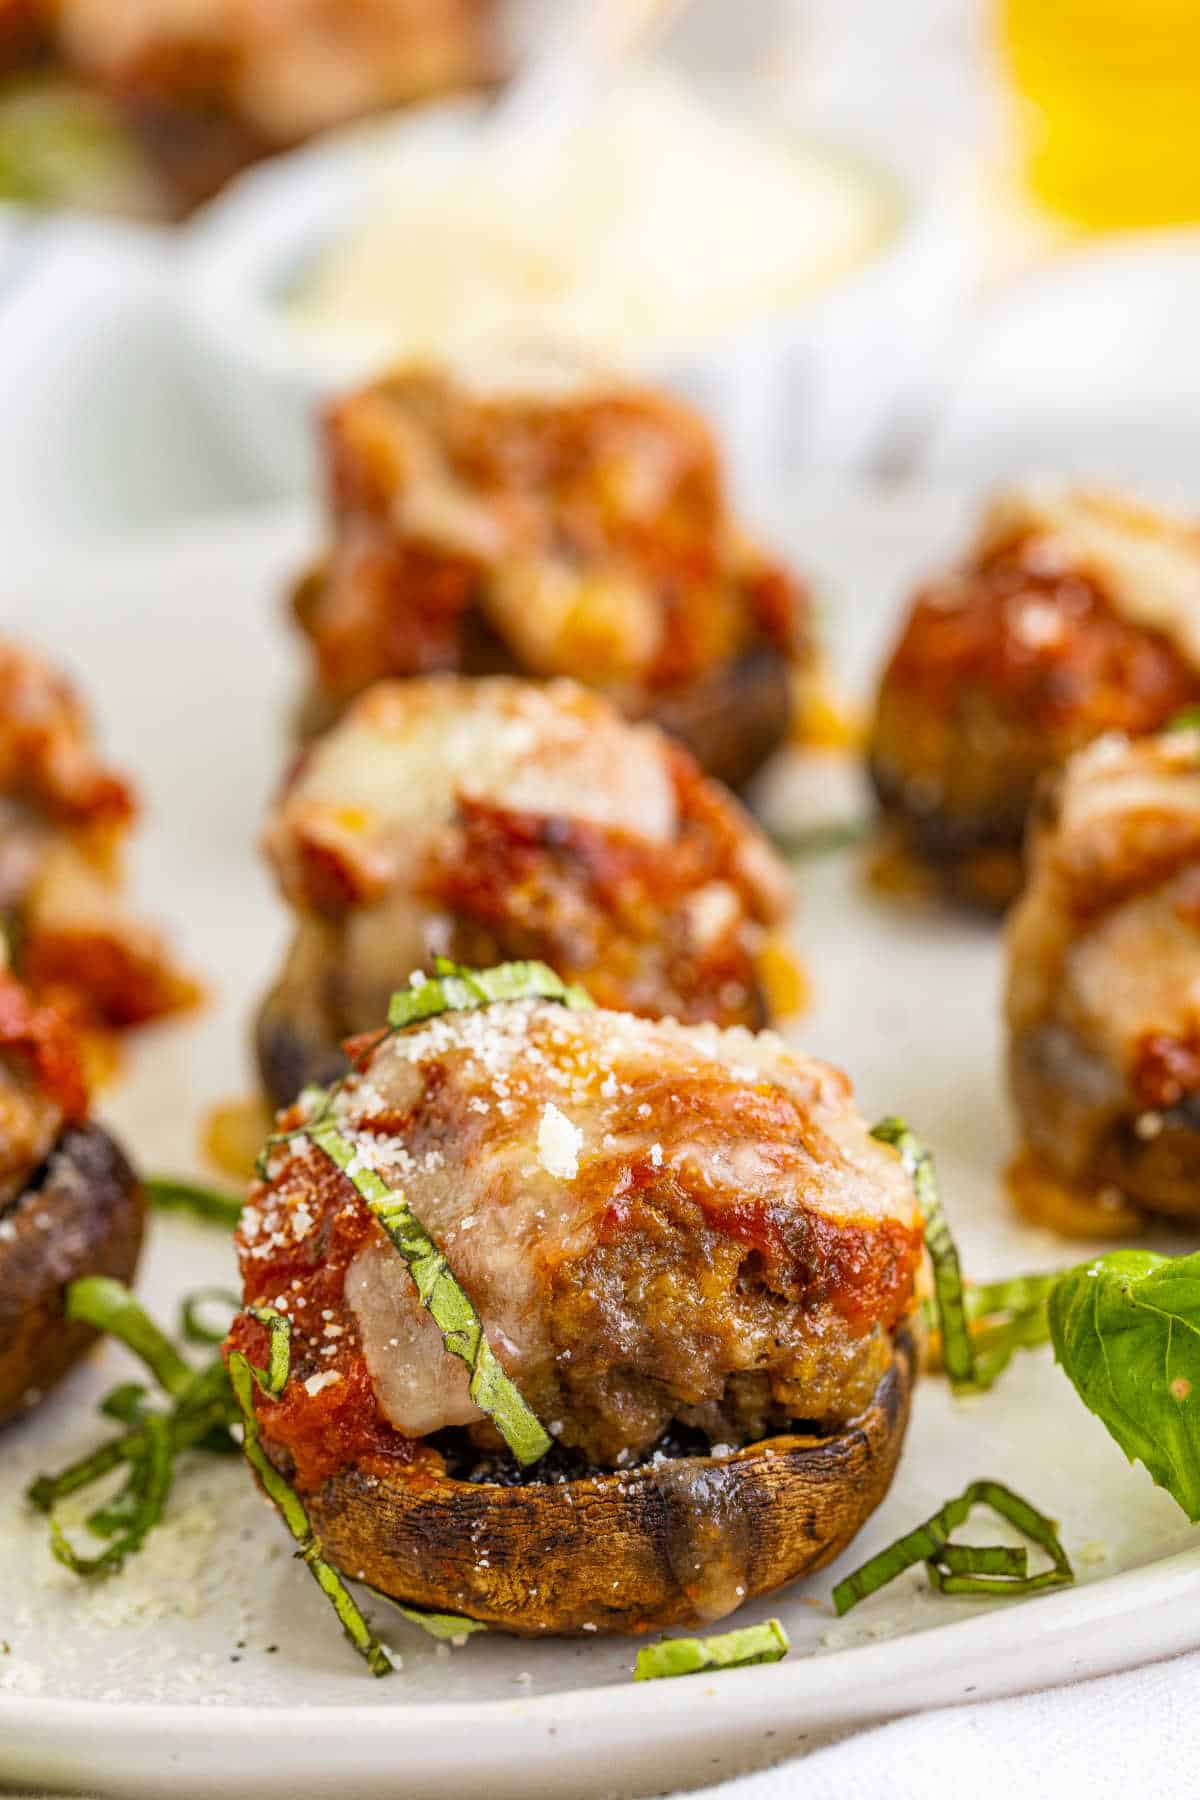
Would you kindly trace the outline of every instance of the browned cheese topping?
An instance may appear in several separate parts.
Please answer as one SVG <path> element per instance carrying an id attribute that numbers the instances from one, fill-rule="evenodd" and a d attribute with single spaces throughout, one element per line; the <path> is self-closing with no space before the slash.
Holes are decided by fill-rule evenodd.
<path id="1" fill-rule="evenodd" d="M 443 668 L 476 673 L 508 668 L 540 676 L 569 675 L 603 688 L 630 713 L 646 712 L 656 694 L 676 689 L 764 644 L 799 667 L 811 661 L 807 596 L 783 569 L 746 544 L 731 518 L 714 443 L 700 418 L 666 395 L 625 386 L 592 370 L 554 366 L 531 374 L 523 368 L 511 387 L 419 367 L 405 368 L 335 404 L 326 421 L 329 495 L 335 530 L 327 557 L 297 594 L 297 614 L 314 645 L 321 705 L 335 711 L 374 679 Z"/>
<path id="2" fill-rule="evenodd" d="M 755 964 L 770 929 L 781 923 L 790 899 L 789 876 L 745 811 L 657 729 L 628 723 L 598 695 L 563 681 L 540 686 L 503 677 L 478 680 L 440 677 L 378 685 L 300 759 L 271 818 L 265 841 L 286 897 L 297 913 L 297 932 L 274 1004 L 295 1030 L 314 1030 L 330 1044 L 379 1023 L 391 992 L 438 952 L 477 965 L 524 957 L 546 961 L 565 979 L 582 981 L 600 1003 L 647 1014 L 757 1025 L 766 1017 Z"/>
<path id="3" fill-rule="evenodd" d="M 1143 1205 L 1169 1204 L 1170 1192 L 1185 1172 L 1178 1133 L 1190 1139 L 1200 1118 L 1189 1110 L 1200 1090 L 1200 733 L 1184 730 L 1140 741 L 1104 738 L 1070 762 L 1056 793 L 1045 800 L 1032 837 L 1030 881 L 1010 923 L 1007 1016 L 1012 1039 L 1014 1089 L 1027 1138 L 1052 1167 L 1070 1179 L 1100 1174 L 1123 1184 L 1116 1153 L 1145 1165 L 1153 1156 L 1163 1192 L 1133 1174 L 1135 1196 Z M 1166 1170 L 1168 1146 L 1175 1162 Z"/>
<path id="4" fill-rule="evenodd" d="M 1194 526 L 1108 496 L 1050 486 L 1006 493 L 994 500 L 964 566 L 919 591 L 882 679 L 872 745 L 872 765 L 881 795 L 926 861 L 947 864 L 1001 850 L 1012 860 L 997 899 L 1011 898 L 1027 811 L 1039 777 L 1104 732 L 1153 733 L 1200 692 L 1200 532 Z"/>
<path id="5" fill-rule="evenodd" d="M 910 1308 L 923 1234 L 910 1183 L 896 1155 L 870 1138 L 843 1076 L 790 1050 L 775 1035 L 641 1020 L 627 1014 L 572 1011 L 546 1003 L 516 1003 L 444 1016 L 378 1043 L 338 1095 L 333 1115 L 360 1163 L 403 1192 L 478 1309 L 495 1352 L 555 1438 L 587 1461 L 619 1467 L 648 1452 L 674 1421 L 702 1430 L 715 1442 L 744 1443 L 796 1418 L 838 1424 L 862 1411 L 891 1360 L 891 1330 Z M 296 1374 L 281 1402 L 259 1402 L 268 1442 L 310 1485 L 351 1460 L 419 1457 L 412 1441 L 463 1426 L 486 1448 L 495 1438 L 468 1395 L 465 1373 L 418 1302 L 407 1268 L 350 1183 L 304 1135 L 277 1147 L 244 1215 L 239 1245 L 246 1300 L 280 1306 L 292 1318 Z M 283 1123 L 302 1124 L 299 1107 Z"/>

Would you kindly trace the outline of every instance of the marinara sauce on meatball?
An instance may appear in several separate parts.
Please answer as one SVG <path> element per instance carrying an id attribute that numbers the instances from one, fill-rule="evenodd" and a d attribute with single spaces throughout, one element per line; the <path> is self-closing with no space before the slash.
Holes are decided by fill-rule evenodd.
<path id="1" fill-rule="evenodd" d="M 128 911 L 122 890 L 122 859 L 137 810 L 132 786 L 100 758 L 85 709 L 72 686 L 31 649 L 0 638 L 0 917 L 13 970 L 40 996 L 50 998 L 84 1025 L 116 1030 L 149 1022 L 194 1002 L 199 990 L 175 965 L 160 934 Z"/>
<path id="2" fill-rule="evenodd" d="M 1200 696 L 1200 528 L 1111 496 L 1047 484 L 1000 495 L 985 514 L 975 545 L 962 566 L 919 591 L 882 677 L 870 750 L 872 772 L 885 814 L 905 848 L 959 897 L 991 907 L 1006 905 L 1020 888 L 1025 824 L 1038 778 L 1107 730 L 1139 735 L 1156 731 L 1183 705 Z"/>
<path id="3" fill-rule="evenodd" d="M 766 1023 L 768 1004 L 759 970 L 791 900 L 789 875 L 743 807 L 700 771 L 687 752 L 652 726 L 630 724 L 599 695 L 562 680 L 542 686 L 505 677 L 475 680 L 444 676 L 380 684 L 358 700 L 338 725 L 301 755 L 268 824 L 265 845 L 298 923 L 285 968 L 260 1017 L 257 1043 L 265 1087 L 279 1104 L 291 1100 L 306 1080 L 326 1078 L 341 1067 L 340 1040 L 371 1028 L 385 1015 L 389 994 L 436 953 L 479 965 L 509 959 L 542 959 L 605 1005 L 646 1014 L 756 1026 Z"/>

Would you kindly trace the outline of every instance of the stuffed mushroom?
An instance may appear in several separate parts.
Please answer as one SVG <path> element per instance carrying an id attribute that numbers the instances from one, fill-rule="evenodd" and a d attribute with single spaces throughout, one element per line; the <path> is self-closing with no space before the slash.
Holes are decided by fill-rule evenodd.
<path id="1" fill-rule="evenodd" d="M 475 680 L 443 676 L 380 684 L 356 701 L 339 725 L 303 752 L 273 811 L 264 842 L 297 925 L 283 972 L 260 1012 L 256 1042 L 263 1087 L 278 1105 L 288 1103 L 306 1082 L 328 1080 L 342 1068 L 341 1040 L 371 1028 L 385 1012 L 389 994 L 438 953 L 476 964 L 522 957 L 545 960 L 604 1004 L 645 1014 L 757 1026 L 764 1023 L 786 959 L 770 935 L 784 920 L 790 897 L 789 874 L 738 802 L 702 774 L 686 751 L 651 726 L 629 724 L 602 697 L 566 681 L 541 686 L 505 677 Z"/>
<path id="2" fill-rule="evenodd" d="M 65 1293 L 72 1280 L 101 1273 L 129 1282 L 136 1266 L 142 1235 L 142 1200 L 135 1176 L 117 1144 L 88 1117 L 88 1096 L 77 1047 L 69 1023 L 52 1008 L 38 1004 L 11 975 L 0 971 L 0 1427 L 27 1410 L 60 1379 L 90 1344 L 95 1334 L 85 1325 L 63 1320 Z"/>
<path id="3" fill-rule="evenodd" d="M 650 717 L 684 740 L 708 771 L 740 786 L 786 736 L 815 665 L 807 595 L 785 569 L 748 543 L 734 524 L 712 436 L 696 414 L 663 393 L 630 387 L 582 365 L 531 355 L 502 373 L 407 366 L 334 404 L 326 416 L 325 439 L 332 536 L 328 551 L 295 593 L 295 614 L 313 646 L 314 682 L 305 717 L 310 729 L 322 726 L 373 680 L 445 670 L 573 677 L 604 690 L 630 717 Z"/>
<path id="4" fill-rule="evenodd" d="M 844 1547 L 887 1491 L 904 1435 L 914 1360 L 907 1330 L 924 1231 L 900 1157 L 868 1134 L 843 1076 L 766 1035 L 588 1009 L 567 989 L 564 1004 L 536 997 L 449 1011 L 358 1045 L 354 1073 L 328 1095 L 309 1094 L 281 1119 L 237 1235 L 245 1301 L 290 1321 L 292 1366 L 282 1393 L 254 1392 L 261 1446 L 298 1493 L 330 1561 L 399 1600 L 522 1633 L 635 1631 L 716 1618 L 826 1562 Z M 517 1459 L 497 1429 L 496 1378 L 479 1387 L 462 1361 L 472 1306 L 491 1351 L 543 1441 Z M 229 1346 L 263 1362 L 266 1325 L 247 1311 L 235 1322 Z M 430 1290 L 439 1267 L 463 1297 L 453 1338 Z M 468 974 L 458 985 L 472 1007 L 482 984 Z"/>
<path id="5" fill-rule="evenodd" d="M 1040 802 L 1031 840 L 1030 880 L 1009 928 L 1007 1007 L 1012 1092 L 1029 1155 L 1018 1168 L 1018 1195 L 1036 1203 L 1048 1221 L 1077 1222 L 1080 1230 L 1129 1230 L 1131 1210 L 1200 1220 L 1200 731 L 1185 729 L 1134 742 L 1110 736 L 1071 760 L 1058 785 Z M 1055 1182 L 1075 1201 L 1073 1213 L 1054 1197 Z"/>
<path id="6" fill-rule="evenodd" d="M 109 97 L 131 123 L 180 210 L 205 201 L 243 166 L 353 119 L 445 91 L 477 84 L 496 72 L 492 0 L 201 0 L 37 0 L 63 67 L 89 88 Z"/>
<path id="7" fill-rule="evenodd" d="M 84 709 L 71 685 L 30 649 L 0 637 L 0 918 L 10 967 L 40 997 L 50 998 L 83 1026 L 107 1032 L 147 1023 L 195 1002 L 197 985 L 178 969 L 158 932 L 128 912 L 122 891 L 121 860 L 137 808 L 130 784 L 100 759 Z"/>
<path id="8" fill-rule="evenodd" d="M 992 908 L 1007 905 L 1020 889 L 1025 824 L 1038 778 L 1106 730 L 1138 735 L 1158 731 L 1181 706 L 1200 696 L 1200 528 L 1108 496 L 1047 485 L 1000 495 L 986 513 L 976 542 L 964 565 L 919 592 L 881 680 L 870 752 L 872 773 L 886 819 L 901 845 L 957 897 Z"/>

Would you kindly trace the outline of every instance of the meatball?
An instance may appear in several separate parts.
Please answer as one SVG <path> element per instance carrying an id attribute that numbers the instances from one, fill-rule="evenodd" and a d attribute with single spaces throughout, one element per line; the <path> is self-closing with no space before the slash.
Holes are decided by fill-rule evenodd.
<path id="1" fill-rule="evenodd" d="M 324 423 L 332 539 L 326 556 L 296 591 L 295 612 L 314 649 L 314 688 L 304 716 L 311 727 L 326 723 L 367 685 L 380 678 L 447 670 L 573 676 L 605 691 L 630 717 L 652 717 L 685 741 L 706 769 L 739 786 L 787 734 L 797 683 L 815 673 L 807 595 L 784 569 L 744 542 L 732 519 L 712 438 L 698 416 L 662 393 L 625 386 L 588 368 L 532 357 L 511 372 L 483 380 L 470 369 L 404 368 L 332 405 Z"/>
<path id="2" fill-rule="evenodd" d="M 1031 840 L 1030 880 L 1009 927 L 1007 1004 L 1012 1092 L 1027 1145 L 1043 1169 L 1069 1187 L 1095 1197 L 1101 1210 L 1130 1206 L 1147 1211 L 1200 1219 L 1200 733 L 1187 729 L 1134 742 L 1107 736 L 1069 762 L 1056 790 L 1041 801 Z"/>
<path id="3" fill-rule="evenodd" d="M 992 504 L 965 565 L 919 592 L 881 680 L 870 750 L 871 770 L 884 813 L 903 845 L 956 896 L 992 908 L 1006 905 L 1020 889 L 1025 825 L 1037 780 L 1106 730 L 1138 735 L 1156 731 L 1200 690 L 1200 530 L 1103 495 L 1047 487 L 1003 495 Z"/>
<path id="4" fill-rule="evenodd" d="M 87 1327 L 62 1321 L 65 1290 L 70 1281 L 87 1274 L 107 1274 L 129 1281 L 136 1264 L 142 1233 L 142 1205 L 136 1181 L 123 1155 L 106 1133 L 87 1119 L 88 1099 L 77 1049 L 65 1018 L 39 1004 L 9 975 L 0 973 L 0 1426 L 32 1405 L 65 1373 L 95 1336 Z"/>
<path id="5" fill-rule="evenodd" d="M 476 1306 L 496 1355 L 557 1443 L 583 1466 L 626 1467 L 648 1456 L 672 1427 L 686 1427 L 721 1445 L 739 1445 L 799 1419 L 830 1430 L 862 1413 L 893 1360 L 892 1332 L 910 1309 L 923 1232 L 910 1183 L 896 1154 L 870 1138 L 842 1074 L 791 1051 L 776 1036 L 515 1001 L 438 1018 L 369 1043 L 329 1105 L 338 1130 L 353 1143 L 356 1161 L 402 1191 Z M 347 1465 L 378 1471 L 414 1461 L 442 1468 L 455 1441 L 491 1451 L 497 1434 L 471 1401 L 463 1365 L 448 1354 L 396 1251 L 351 1183 L 301 1129 L 320 1102 L 308 1095 L 281 1123 L 299 1133 L 276 1142 L 245 1210 L 237 1241 L 247 1304 L 273 1304 L 291 1319 L 294 1374 L 280 1400 L 256 1399 L 268 1448 L 305 1491 Z M 233 1337 L 262 1330 L 244 1318 Z"/>
<path id="6" fill-rule="evenodd" d="M 357 117 L 437 93 L 478 83 L 493 71 L 492 0 L 204 0 L 47 0 L 58 51 L 65 65 L 89 85 L 113 97 L 129 116 L 183 208 L 204 201 L 244 164 Z"/>
<path id="7" fill-rule="evenodd" d="M 765 1024 L 768 1009 L 758 969 L 769 931 L 783 921 L 790 897 L 789 875 L 739 804 L 701 773 L 688 753 L 651 726 L 629 724 L 601 697 L 566 681 L 540 686 L 507 678 L 440 677 L 378 684 L 354 704 L 339 725 L 303 753 L 273 812 L 264 842 L 298 924 L 283 972 L 260 1014 L 257 1042 L 263 1085 L 279 1105 L 291 1100 L 307 1080 L 327 1080 L 344 1066 L 339 1043 L 385 1016 L 389 994 L 436 953 L 477 964 L 530 957 L 583 984 L 601 1004 L 646 1014 L 747 1025 Z"/>
<path id="8" fill-rule="evenodd" d="M 83 1024 L 112 1030 L 145 1023 L 194 1002 L 198 989 L 173 963 L 159 934 L 127 913 L 121 890 L 121 856 L 136 810 L 131 787 L 100 760 L 83 707 L 70 685 L 32 651 L 0 638 L 0 917 L 11 967 L 38 995 L 52 998 Z"/>

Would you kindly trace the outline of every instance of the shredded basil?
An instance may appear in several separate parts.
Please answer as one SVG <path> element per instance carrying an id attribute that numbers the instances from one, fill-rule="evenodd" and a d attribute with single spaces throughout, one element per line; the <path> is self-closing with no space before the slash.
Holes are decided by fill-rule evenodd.
<path id="1" fill-rule="evenodd" d="M 471 1635 L 486 1632 L 488 1628 L 484 1622 L 459 1615 L 437 1613 L 405 1604 L 367 1583 L 362 1583 L 374 1597 L 385 1602 L 394 1610 L 435 1640 L 456 1643 Z"/>
<path id="2" fill-rule="evenodd" d="M 176 1398 L 192 1379 L 194 1373 L 170 1341 L 121 1282 L 106 1276 L 88 1276 L 73 1282 L 68 1290 L 65 1311 L 67 1319 L 85 1323 L 120 1340 L 144 1363 L 165 1393 Z"/>
<path id="3" fill-rule="evenodd" d="M 350 1180 L 407 1265 L 421 1303 L 438 1325 L 447 1351 L 461 1360 L 470 1372 L 470 1398 L 493 1421 L 513 1453 L 524 1466 L 536 1461 L 550 1449 L 552 1440 L 500 1364 L 488 1342 L 475 1307 L 457 1281 L 441 1251 L 412 1212 L 402 1192 L 389 1189 L 378 1174 L 364 1166 L 352 1143 L 330 1126 L 309 1130 L 312 1141 Z"/>
<path id="4" fill-rule="evenodd" d="M 633 1679 L 637 1681 L 670 1678 L 716 1669 L 738 1667 L 780 1661 L 789 1651 L 790 1641 L 780 1621 L 772 1618 L 767 1623 L 745 1627 L 707 1638 L 665 1638 L 640 1650 L 636 1658 Z"/>
<path id="5" fill-rule="evenodd" d="M 1003 1484 L 989 1480 L 977 1480 L 928 1519 L 875 1556 L 837 1584 L 833 1591 L 833 1604 L 839 1617 L 918 1563 L 925 1563 L 931 1584 L 941 1593 L 1008 1598 L 1018 1597 L 1069 1585 L 1074 1581 L 1074 1572 L 1059 1540 L 1055 1523 Z M 1026 1551 L 1005 1546 L 951 1546 L 949 1536 L 980 1505 L 986 1506 L 1020 1530 L 1050 1557 L 1051 1568 L 1030 1576 Z"/>
<path id="6" fill-rule="evenodd" d="M 145 1386 L 131 1382 L 118 1385 L 101 1400 L 99 1411 L 131 1428 L 56 1474 L 36 1478 L 26 1496 L 40 1510 L 49 1513 L 58 1501 L 86 1488 L 123 1465 L 129 1470 L 125 1487 L 117 1498 L 91 1515 L 88 1526 L 106 1536 L 118 1522 L 136 1519 L 142 1540 L 158 1515 L 154 1510 L 156 1487 L 161 1487 L 164 1454 L 169 1464 L 182 1450 L 195 1446 L 211 1449 L 230 1449 L 228 1427 L 238 1415 L 225 1369 L 219 1356 L 199 1370 L 191 1368 L 123 1284 L 105 1277 L 84 1277 L 69 1286 L 65 1313 L 115 1335 L 141 1358 L 172 1405 L 165 1413 L 151 1406 Z M 116 1555 L 83 1566 L 84 1558 L 70 1563 L 81 1573 L 97 1573 L 116 1566 Z M 125 1543 L 121 1557 L 137 1544 Z"/>
<path id="7" fill-rule="evenodd" d="M 78 1575 L 87 1576 L 118 1571 L 127 1557 L 140 1547 L 148 1533 L 161 1517 L 172 1481 L 173 1459 L 168 1422 L 162 1414 L 152 1412 L 145 1414 L 141 1429 L 142 1445 L 138 1454 L 130 1461 L 127 1481 L 113 1502 L 90 1513 L 86 1526 L 97 1536 L 111 1540 L 102 1552 L 87 1558 L 73 1549 L 55 1518 L 50 1518 L 50 1544 L 54 1557 Z"/>
<path id="8" fill-rule="evenodd" d="M 218 1287 L 209 1287 L 192 1292 L 183 1298 L 180 1309 L 180 1334 L 186 1341 L 197 1344 L 214 1345 L 224 1342 L 233 1318 L 241 1309 L 241 1302 L 237 1295 Z M 201 1309 L 211 1305 L 221 1305 L 227 1315 L 220 1326 L 211 1326 L 203 1320 Z"/>
<path id="9" fill-rule="evenodd" d="M 171 1177 L 150 1177 L 143 1181 L 142 1186 L 149 1205 L 157 1210 L 188 1212 L 205 1222 L 232 1230 L 238 1225 L 242 1208 L 242 1199 L 235 1194 Z"/>
<path id="10" fill-rule="evenodd" d="M 872 821 L 860 818 L 825 822 L 775 836 L 774 843 L 779 852 L 791 861 L 800 862 L 812 861 L 856 847 L 866 841 L 873 829 Z"/>
<path id="11" fill-rule="evenodd" d="M 530 999 L 552 1000 L 575 1010 L 591 1009 L 593 1003 L 583 988 L 566 984 L 544 963 L 533 961 L 505 963 L 481 970 L 472 969 L 443 957 L 434 957 L 435 975 L 414 987 L 394 993 L 389 1004 L 388 1025 L 394 1032 L 447 1012 L 479 1009 L 498 1003 Z"/>
<path id="12" fill-rule="evenodd" d="M 136 1424 L 144 1416 L 147 1390 L 143 1384 L 129 1381 L 114 1388 L 99 1402 L 98 1409 L 102 1415 L 128 1425 Z"/>
<path id="13" fill-rule="evenodd" d="M 913 1182 L 924 1223 L 924 1238 L 933 1268 L 938 1323 L 941 1331 L 943 1365 L 952 1386 L 956 1391 L 973 1391 L 979 1386 L 967 1316 L 958 1252 L 941 1202 L 932 1157 L 919 1138 L 897 1117 L 886 1117 L 873 1128 L 871 1136 L 897 1150 Z"/>
<path id="14" fill-rule="evenodd" d="M 991 1387 L 1019 1348 L 1035 1348 L 1050 1341 L 1047 1302 L 1059 1279 L 1060 1272 L 1026 1275 L 963 1288 L 963 1306 L 970 1333 L 975 1364 L 973 1386 L 981 1391 Z M 928 1326 L 941 1329 L 937 1300 L 924 1302 L 923 1311 Z"/>
<path id="15" fill-rule="evenodd" d="M 469 1368 L 471 1399 L 495 1424 L 518 1460 L 526 1466 L 546 1454 L 552 1441 L 494 1355 L 473 1304 L 454 1276 L 444 1255 L 412 1211 L 402 1191 L 390 1189 L 376 1172 L 363 1166 L 355 1147 L 333 1124 L 334 1101 L 348 1076 L 325 1091 L 315 1090 L 304 1097 L 313 1114 L 304 1124 L 269 1139 L 259 1159 L 259 1173 L 265 1176 L 270 1149 L 284 1142 L 305 1136 L 349 1178 L 407 1264 L 421 1301 L 439 1326 L 447 1350 Z M 536 961 L 511 962 L 478 971 L 437 956 L 434 976 L 392 995 L 388 1013 L 388 1036 L 442 1014 L 531 999 L 550 1000 L 575 1010 L 591 1009 L 592 1001 L 582 989 L 565 984 L 547 965 Z"/>
<path id="16" fill-rule="evenodd" d="M 268 1368 L 260 1370 L 240 1351 L 231 1351 L 228 1360 L 229 1376 L 241 1415 L 243 1430 L 243 1452 L 268 1497 L 275 1505 L 297 1545 L 297 1553 L 331 1605 L 345 1633 L 376 1677 L 390 1673 L 392 1665 L 385 1649 L 373 1633 L 337 1571 L 326 1561 L 300 1498 L 263 1451 L 252 1391 L 256 1385 L 268 1397 L 278 1397 L 287 1383 L 290 1360 L 290 1324 L 284 1316 L 269 1309 L 247 1309 L 269 1329 Z"/>

